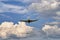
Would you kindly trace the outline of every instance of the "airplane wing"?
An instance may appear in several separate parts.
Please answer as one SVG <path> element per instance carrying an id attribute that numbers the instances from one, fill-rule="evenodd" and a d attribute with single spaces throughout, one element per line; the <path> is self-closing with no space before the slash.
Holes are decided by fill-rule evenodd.
<path id="1" fill-rule="evenodd" d="M 19 20 L 22 22 L 29 22 L 27 23 L 38 21 L 36 20 Z"/>
<path id="2" fill-rule="evenodd" d="M 19 20 L 22 22 L 29 22 L 26 20 Z"/>
<path id="3" fill-rule="evenodd" d="M 29 20 L 32 22 L 38 21 L 36 20 Z"/>

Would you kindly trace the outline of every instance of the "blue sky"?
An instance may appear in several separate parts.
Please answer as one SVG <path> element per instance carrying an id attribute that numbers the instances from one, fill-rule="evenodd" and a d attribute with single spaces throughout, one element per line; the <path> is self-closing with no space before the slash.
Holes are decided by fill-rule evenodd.
<path id="1" fill-rule="evenodd" d="M 15 12 L 11 12 L 5 11 L 7 12 L 2 12 L 0 13 L 2 17 L 0 17 L 1 18 L 0 21 L 1 19 L 0 23 L 4 22 L 5 21 L 14 21 L 12 22 L 16 23 L 21 20 L 23 19 L 27 19 L 29 17 L 32 19 L 40 19 L 36 22 L 38 23 L 37 26 L 38 24 L 40 28 L 40 24 L 51 21 L 55 20 L 51 18 L 47 18 L 47 19 L 43 17 L 43 19 L 41 13 L 42 14 L 44 15 L 44 14 L 40 12 L 41 14 L 39 14 L 40 13 L 33 11 L 35 10 L 29 11 L 25 13 L 21 12 L 22 13 Z M 7 6 L 6 4 L 16 7 L 14 6 L 19 6 L 17 7 L 21 6 L 22 7 L 21 9 L 23 12 L 25 8 L 26 9 L 29 10 L 27 9 L 28 7 L 28 6 L 32 4 L 31 2 L 27 2 L 26 0 L 26 2 L 20 1 L 16 1 L 12 0 L 14 1 L 10 0 L 5 0 L 7 1 L 0 1 L 4 4 L 3 5 L 5 4 Z M 36 25 L 33 25 L 32 23 L 32 25 L 36 27 Z M 10 8 L 8 9 L 7 10 L 11 9 Z M 13 8 L 11 8 L 12 9 L 13 11 Z M 35 22 L 34 24 L 36 24 Z M 36 13 L 37 13 L 37 14 L 36 15 Z M 6 16 L 3 16 L 4 15 Z M 8 16 L 10 17 L 7 17 Z"/>
<path id="2" fill-rule="evenodd" d="M 46 32 L 47 33 L 47 32 L 52 32 L 52 34 L 50 34 L 48 33 L 49 38 L 51 38 L 50 35 L 54 34 L 54 35 L 60 35 L 59 33 L 60 31 L 58 30 L 59 32 L 56 33 L 56 34 L 53 33 L 52 31 L 49 30 L 52 28 L 52 30 L 57 30 L 57 28 L 60 28 L 58 25 L 60 24 L 60 0 L 0 0 L 0 24 L 2 24 L 3 22 L 13 22 L 14 24 L 18 24 L 18 22 L 20 22 L 20 20 L 23 20 L 23 19 L 28 19 L 28 17 L 30 17 L 30 19 L 38 19 L 38 21 L 31 23 L 30 24 L 26 23 L 27 26 L 30 26 L 36 28 L 40 30 L 42 29 L 44 32 Z M 52 37 L 53 39 L 49 39 L 49 40 L 55 40 L 54 37 Z M 46 28 L 48 31 L 45 30 Z M 54 26 L 52 27 L 52 25 Z M 56 29 L 54 29 L 55 27 Z M 56 37 L 58 39 L 58 37 Z M 56 28 L 57 25 L 57 28 Z M 44 39 L 41 39 L 44 40 Z M 45 27 L 47 27 L 45 28 Z M 38 39 L 39 40 L 39 38 Z M 44 30 L 43 30 L 44 29 Z M 60 37 L 60 36 L 59 36 Z M 37 39 L 36 39 L 37 40 Z M 48 40 L 48 39 L 47 40 Z"/>

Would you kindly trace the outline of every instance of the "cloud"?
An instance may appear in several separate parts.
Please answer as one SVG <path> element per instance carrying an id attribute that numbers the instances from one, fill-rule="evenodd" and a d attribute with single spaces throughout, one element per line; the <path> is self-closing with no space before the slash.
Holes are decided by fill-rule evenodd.
<path id="1" fill-rule="evenodd" d="M 47 24 L 44 27 L 42 27 L 42 30 L 41 29 L 39 30 L 36 29 L 36 28 L 28 26 L 25 24 L 25 22 L 18 22 L 18 24 L 14 24 L 13 22 L 4 22 L 0 24 L 0 37 L 2 37 L 0 38 L 1 40 L 48 40 L 48 38 L 52 40 L 58 40 L 60 37 L 59 35 L 60 35 L 60 28 L 57 25 L 51 26 L 51 25 Z M 54 23 L 53 24 L 54 24 Z M 1 38 L 2 38 L 2 39 Z M 58 38 L 58 39 L 57 38 Z"/>
<path id="2" fill-rule="evenodd" d="M 5 12 L 17 13 L 21 14 L 25 13 L 29 13 L 29 10 L 31 12 L 32 11 L 36 11 L 34 12 L 40 13 L 40 17 L 42 15 L 44 17 L 48 17 L 46 16 L 52 17 L 56 15 L 56 11 L 54 10 L 57 10 L 59 7 L 60 2 L 57 0 L 58 1 L 55 0 L 51 1 L 53 0 L 48 1 L 50 0 L 13 0 L 14 1 L 24 2 L 28 3 L 26 2 L 30 3 L 29 2 L 32 4 L 28 4 L 30 5 L 25 8 L 24 6 L 19 6 L 8 4 L 7 4 L 0 2 L 0 13 Z M 41 12 L 42 12 L 42 13 L 41 14 Z M 51 14 L 52 14 L 52 15 L 51 16 Z M 11 0 L 11 1 L 12 1 L 12 0 Z"/>
<path id="3" fill-rule="evenodd" d="M 34 27 L 27 26 L 24 22 L 18 22 L 18 24 L 14 24 L 13 22 L 3 22 L 0 26 L 0 37 L 6 40 L 56 40 L 60 40 L 60 27 L 59 26 L 60 22 L 55 22 L 47 23 L 43 28 L 42 26 L 42 30 L 40 29 L 41 30 L 34 29 Z M 19 0 L 20 1 L 28 3 L 28 2 L 32 3 L 28 6 L 28 9 L 26 9 L 26 8 L 22 6 L 18 6 L 9 4 L 7 4 L 0 2 L 0 13 L 6 12 L 17 13 L 27 13 L 29 11 L 34 11 L 38 13 L 39 13 L 39 17 L 41 17 L 41 16 L 45 18 L 49 17 L 53 18 L 57 20 L 57 19 L 60 20 L 59 17 L 60 19 L 60 15 L 58 10 L 59 8 L 59 4 L 60 6 L 59 1 L 53 0 L 34 0 L 36 1 L 32 0 L 34 1 L 30 0 Z M 0 14 L 0 15 L 5 16 L 7 15 Z M 48 38 L 49 38 L 50 39 L 48 39 Z M 54 39 L 52 39 L 52 38 L 53 38 Z M 17 0 L 16 0 L 16 1 L 17 1 Z"/>
<path id="4" fill-rule="evenodd" d="M 56 16 L 51 17 L 57 21 L 60 21 L 60 11 L 56 11 Z"/>
<path id="5" fill-rule="evenodd" d="M 0 2 L 0 13 L 8 12 L 15 13 L 24 14 L 22 13 L 27 13 L 28 11 L 25 7 L 21 6 L 11 5 L 12 4 L 7 4 Z"/>
<path id="6" fill-rule="evenodd" d="M 56 15 L 60 16 L 60 11 L 59 11 L 55 13 L 58 14 Z"/>
<path id="7" fill-rule="evenodd" d="M 46 34 L 48 37 L 53 38 L 58 38 L 59 40 L 60 36 L 60 27 L 59 27 L 56 25 L 50 26 L 52 25 L 45 25 L 42 29 Z"/>
<path id="8" fill-rule="evenodd" d="M 48 25 L 54 25 L 52 24 L 56 25 L 60 24 L 60 22 L 54 21 L 56 22 L 45 23 Z"/>
<path id="9" fill-rule="evenodd" d="M 59 2 L 58 2 L 55 0 L 51 1 L 53 0 L 48 1 L 50 0 L 41 0 L 40 4 L 39 2 L 37 3 L 32 3 L 29 7 L 29 9 L 35 10 L 36 12 L 40 12 L 43 11 L 41 12 L 48 10 L 53 10 L 54 8 L 54 10 L 59 7 Z"/>
<path id="10" fill-rule="evenodd" d="M 38 39 L 39 40 L 41 38 L 38 35 L 40 32 L 37 31 L 37 30 L 33 30 L 34 29 L 34 27 L 30 27 L 30 26 L 28 26 L 25 24 L 25 22 L 18 22 L 18 24 L 14 24 L 13 22 L 3 22 L 3 23 L 1 23 L 1 25 L 0 25 L 0 37 L 2 37 L 0 38 L 1 40 L 5 39 L 4 40 L 28 40 L 29 39 L 30 40 L 31 39 L 31 40 L 37 40 Z M 34 33 L 38 32 L 37 34 Z M 36 38 L 36 37 L 39 37 L 39 38 Z M 15 35 L 17 35 L 15 36 Z M 1 39 L 2 38 L 2 39 Z"/>
<path id="11" fill-rule="evenodd" d="M 60 20 L 60 11 L 57 11 L 56 14 L 55 18 L 54 16 L 53 18 L 57 20 Z"/>
<path id="12" fill-rule="evenodd" d="M 59 4 L 60 6 L 60 1 L 56 0 L 37 0 L 37 2 L 33 2 L 29 5 L 28 10 L 32 11 L 36 13 L 39 13 L 39 16 L 45 18 L 53 18 L 53 20 L 55 16 L 56 18 L 57 13 L 56 15 L 57 10 L 58 12 L 60 8 Z"/>
<path id="13" fill-rule="evenodd" d="M 2 40 L 38 40 L 43 39 L 41 34 L 43 33 L 40 33 L 40 30 L 38 30 L 33 27 L 28 26 L 24 23 L 26 22 L 18 22 L 18 24 L 14 24 L 13 22 L 3 22 L 2 24 L 1 22 L 0 29 L 0 39 Z M 42 31 L 41 30 L 41 32 L 42 32 Z M 40 36 L 41 36 L 41 37 L 40 38 Z M 1 38 L 2 38 L 3 39 L 1 39 Z"/>
<path id="14" fill-rule="evenodd" d="M 27 37 L 29 34 L 30 33 L 33 31 L 33 27 L 27 26 L 26 25 L 24 22 L 19 22 L 19 24 L 15 24 L 15 26 L 13 22 L 3 22 L 0 26 L 0 37 L 4 38 L 8 38 L 6 37 L 9 36 L 12 34 L 17 36 L 18 37 Z"/>

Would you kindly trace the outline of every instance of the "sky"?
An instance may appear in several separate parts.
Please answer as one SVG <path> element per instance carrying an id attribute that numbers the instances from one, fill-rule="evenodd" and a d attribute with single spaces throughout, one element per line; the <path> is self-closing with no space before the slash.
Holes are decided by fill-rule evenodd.
<path id="1" fill-rule="evenodd" d="M 0 0 L 0 40 L 60 40 L 60 0 Z M 37 19 L 38 21 L 30 23 L 31 24 L 23 22 L 19 21 L 21 20 L 27 20 L 29 16 L 30 19 Z"/>

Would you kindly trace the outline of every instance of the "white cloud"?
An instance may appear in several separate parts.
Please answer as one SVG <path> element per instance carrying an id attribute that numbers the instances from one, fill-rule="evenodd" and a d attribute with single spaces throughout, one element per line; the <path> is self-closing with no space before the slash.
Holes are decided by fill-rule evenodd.
<path id="1" fill-rule="evenodd" d="M 52 17 L 57 21 L 58 20 L 59 22 L 60 18 L 60 11 L 57 11 L 56 14 L 56 16 Z"/>
<path id="2" fill-rule="evenodd" d="M 0 37 L 3 37 L 1 38 L 3 39 L 0 38 L 2 40 L 4 39 L 7 40 L 42 40 L 40 39 L 46 40 L 44 39 L 43 39 L 41 34 L 43 34 L 39 32 L 41 31 L 39 30 L 34 29 L 34 27 L 27 26 L 24 22 L 19 22 L 19 23 L 14 25 L 14 23 L 12 22 L 3 22 L 0 26 Z M 16 36 L 17 37 L 14 36 L 15 34 Z M 11 37 L 10 38 L 10 36 L 11 36 Z M 15 37 L 15 38 L 14 39 L 14 37 Z"/>
<path id="3" fill-rule="evenodd" d="M 40 14 L 39 15 L 39 16 L 45 18 L 51 18 L 57 20 L 54 18 L 56 18 L 59 20 L 60 19 L 58 15 L 60 14 L 57 15 L 56 12 L 59 11 L 60 7 L 59 4 L 60 6 L 60 1 L 56 0 L 37 0 L 37 2 L 33 2 L 29 5 L 28 9 L 29 11 L 33 11 Z M 59 18 L 57 18 L 57 17 L 58 17 Z"/>
<path id="4" fill-rule="evenodd" d="M 34 28 L 34 27 L 27 26 L 25 23 L 26 22 L 18 22 L 18 24 L 14 24 L 13 22 L 3 22 L 0 26 L 0 37 L 2 37 L 2 39 L 0 38 L 2 40 L 4 39 L 9 40 L 38 40 L 42 39 L 40 36 L 40 31 L 39 31 L 35 29 Z M 14 36 L 15 35 L 17 36 Z M 11 36 L 11 37 L 10 38 L 10 36 Z M 14 37 L 15 37 L 15 38 L 14 39 Z"/>
<path id="5" fill-rule="evenodd" d="M 41 0 L 40 4 L 39 2 L 37 3 L 32 3 L 29 7 L 30 10 L 35 10 L 37 12 L 41 12 L 42 10 L 42 12 L 47 10 L 51 10 L 55 9 L 59 7 L 59 2 L 58 2 L 55 0 L 51 1 L 53 0 L 48 1 L 50 0 Z"/>
<path id="6" fill-rule="evenodd" d="M 24 22 L 20 22 L 18 24 L 15 24 L 13 22 L 4 22 L 0 25 L 0 37 L 2 37 L 2 38 L 7 38 L 7 40 L 18 40 L 18 39 L 15 39 L 15 38 L 9 39 L 8 36 L 11 36 L 11 34 L 16 35 L 17 37 L 21 38 L 21 40 L 48 40 L 48 38 L 50 38 L 50 37 L 47 38 L 47 39 L 42 37 L 47 37 L 47 35 L 44 34 L 48 34 L 48 36 L 51 36 L 51 38 L 53 38 L 53 39 L 50 40 L 58 40 L 54 38 L 60 38 L 60 28 L 57 26 L 57 24 L 60 24 L 60 22 L 52 22 L 52 23 L 48 23 L 48 25 L 45 25 L 42 29 L 43 32 L 40 31 L 41 30 L 37 31 L 37 30 L 33 30 L 33 27 L 28 26 Z M 55 0 L 39 0 L 37 1 L 38 0 L 32 2 L 32 4 L 28 7 L 28 11 L 27 10 L 25 7 L 22 7 L 22 6 L 15 6 L 16 5 L 4 4 L 4 3 L 0 3 L 1 5 L 0 5 L 0 13 L 2 13 L 2 12 L 12 12 L 12 13 L 27 13 L 28 11 L 33 10 L 41 14 L 45 17 L 46 16 L 46 17 L 49 17 L 50 16 L 50 17 L 53 17 L 54 18 L 57 17 L 58 19 L 60 18 L 59 16 L 60 16 L 59 14 L 59 12 L 56 12 L 52 10 L 57 10 L 59 8 L 59 2 Z M 28 0 L 27 1 L 25 0 L 25 2 L 31 2 L 30 0 Z M 49 25 L 49 24 L 52 24 L 53 26 Z M 24 2 L 23 0 L 21 0 L 22 1 Z M 54 26 L 53 24 L 55 24 Z M 49 10 L 50 10 L 50 13 Z M 24 37 L 26 37 L 24 38 Z M 16 0 L 17 1 L 17 0 Z M 20 0 L 19 1 L 20 1 Z M 40 1 L 41 1 L 41 2 Z M 47 11 L 48 11 L 48 12 Z M 41 12 L 42 12 L 42 13 Z M 3 15 L 4 16 L 4 15 Z M 39 15 L 40 16 L 40 15 Z M 59 17 L 59 18 L 58 17 Z M 59 35 L 59 36 L 58 35 Z M 20 40 L 20 39 L 19 39 Z M 59 39 L 60 40 L 60 39 Z"/>
<path id="7" fill-rule="evenodd" d="M 55 39 L 55 38 L 60 38 L 60 36 L 57 36 L 60 35 L 60 28 L 58 26 L 54 25 L 54 26 L 46 25 L 42 28 L 42 30 L 38 30 L 33 27 L 28 26 L 25 24 L 25 22 L 18 22 L 18 24 L 15 24 L 13 22 L 4 22 L 0 25 L 0 37 L 2 37 L 3 39 L 0 38 L 1 40 L 6 39 L 6 40 L 48 40 L 48 38 L 52 40 L 58 40 L 58 39 Z M 48 34 L 48 36 L 46 34 Z M 15 37 L 14 35 L 16 35 Z M 50 35 L 51 37 L 49 37 Z M 12 36 L 10 37 L 10 36 Z M 54 38 L 54 37 L 56 37 Z M 53 38 L 53 39 L 52 39 Z"/>
<path id="8" fill-rule="evenodd" d="M 27 13 L 28 11 L 25 7 L 21 6 L 17 6 L 8 4 L 3 4 L 5 3 L 0 2 L 0 13 L 4 12 L 8 12 L 17 13 L 24 14 L 22 13 Z"/>
<path id="9" fill-rule="evenodd" d="M 12 34 L 17 36 L 18 37 L 27 37 L 29 34 L 30 33 L 33 31 L 33 27 L 27 26 L 26 25 L 24 22 L 19 22 L 19 24 L 15 24 L 15 26 L 13 22 L 3 22 L 0 26 L 0 37 L 5 38 L 8 36 L 10 36 Z"/>
<path id="10" fill-rule="evenodd" d="M 41 35 L 42 33 L 40 33 L 40 30 L 38 30 L 33 27 L 28 26 L 25 24 L 25 22 L 18 22 L 18 24 L 14 24 L 13 22 L 4 22 L 0 25 L 0 37 L 2 37 L 0 38 L 1 40 L 6 39 L 6 40 L 41 40 L 41 39 L 46 40 L 42 38 L 42 35 Z M 13 35 L 16 35 L 16 36 Z M 11 36 L 11 37 L 10 37 Z M 15 37 L 15 38 L 14 37 Z M 2 38 L 2 39 L 1 38 Z"/>
<path id="11" fill-rule="evenodd" d="M 55 13 L 58 15 L 56 16 L 60 16 L 60 11 L 59 11 Z"/>
<path id="12" fill-rule="evenodd" d="M 56 25 L 53 26 L 49 25 L 45 25 L 42 29 L 47 35 L 48 37 L 55 38 L 60 38 L 60 27 L 59 27 Z"/>
<path id="13" fill-rule="evenodd" d="M 54 24 L 55 25 L 60 24 L 60 22 L 55 21 L 55 22 L 46 23 L 47 25 L 50 24 L 48 25 L 53 25 Z"/>
<path id="14" fill-rule="evenodd" d="M 57 17 L 53 17 L 56 21 L 60 21 L 60 17 L 56 16 Z"/>

